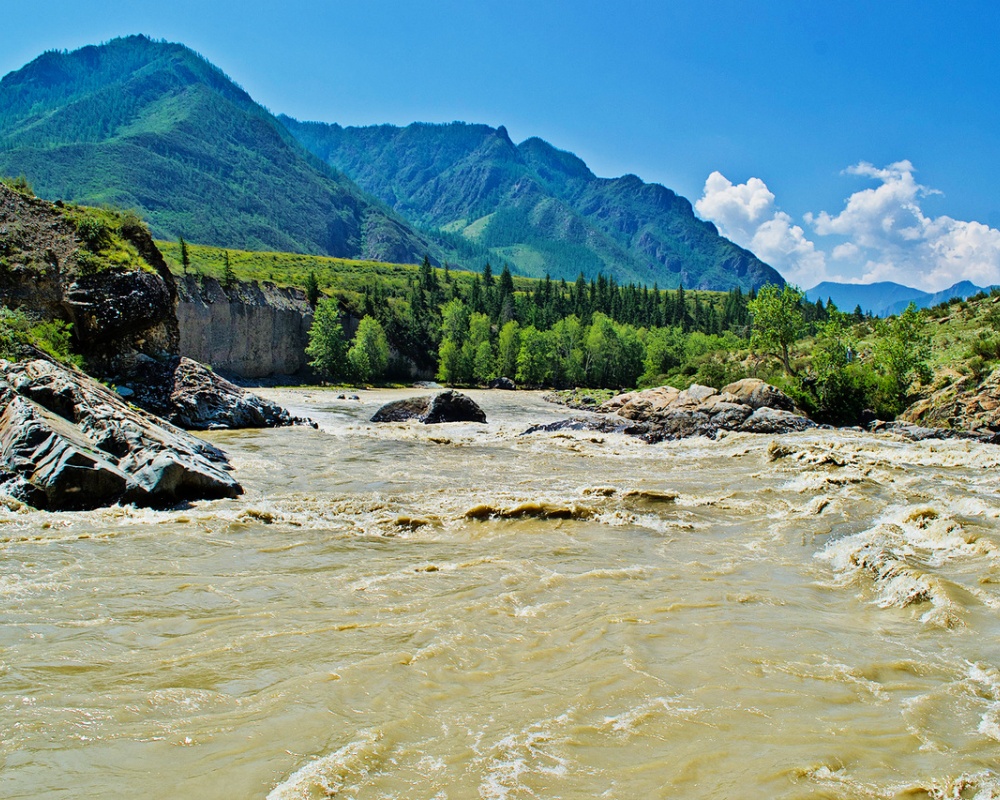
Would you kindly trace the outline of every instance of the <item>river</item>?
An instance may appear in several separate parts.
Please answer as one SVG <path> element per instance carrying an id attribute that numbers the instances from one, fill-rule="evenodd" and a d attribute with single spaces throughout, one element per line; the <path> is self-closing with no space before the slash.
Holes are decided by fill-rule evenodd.
<path id="1" fill-rule="evenodd" d="M 358 402 L 318 388 L 264 392 L 321 427 L 208 433 L 230 456 L 247 495 L 164 512 L 119 508 L 77 514 L 0 510 L 0 798 L 383 798 L 451 800 L 470 798 L 1000 798 L 1000 448 L 967 442 L 911 442 L 833 431 L 771 437 L 742 434 L 650 446 L 622 435 L 570 432 L 518 435 L 530 425 L 571 414 L 531 393 L 472 392 L 489 417 L 488 425 L 369 424 L 380 403 L 414 392 L 363 392 Z"/>

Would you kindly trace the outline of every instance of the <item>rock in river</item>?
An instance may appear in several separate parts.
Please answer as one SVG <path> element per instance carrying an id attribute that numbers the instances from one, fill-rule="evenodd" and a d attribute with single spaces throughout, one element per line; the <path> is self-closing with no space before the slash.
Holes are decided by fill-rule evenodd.
<path id="1" fill-rule="evenodd" d="M 0 361 L 0 493 L 35 507 L 50 510 L 87 509 L 121 502 L 163 507 L 184 500 L 238 496 L 243 489 L 228 473 L 229 467 L 224 452 L 143 411 L 130 407 L 114 392 L 81 373 L 42 359 L 14 363 Z"/>
<path id="2" fill-rule="evenodd" d="M 471 422 L 486 423 L 486 416 L 482 409 L 468 396 L 453 390 L 448 390 L 432 396 L 424 396 L 394 401 L 382 406 L 371 419 L 372 422 L 397 422 L 416 419 L 426 424 L 434 424 L 448 422 Z"/>

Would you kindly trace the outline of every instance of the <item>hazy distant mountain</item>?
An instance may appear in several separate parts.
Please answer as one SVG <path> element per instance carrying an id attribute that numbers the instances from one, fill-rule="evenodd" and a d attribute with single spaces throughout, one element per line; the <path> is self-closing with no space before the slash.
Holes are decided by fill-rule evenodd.
<path id="1" fill-rule="evenodd" d="M 806 297 L 813 302 L 817 300 L 832 300 L 840 310 L 851 312 L 859 305 L 863 311 L 884 317 L 900 313 L 912 302 L 919 308 L 928 308 L 956 297 L 966 298 L 983 291 L 989 291 L 990 287 L 980 287 L 968 281 L 963 281 L 934 294 L 892 282 L 882 282 L 867 284 L 824 282 L 806 291 Z"/>
<path id="2" fill-rule="evenodd" d="M 26 175 L 40 196 L 92 204 L 107 203 L 140 209 L 156 235 L 232 247 L 283 250 L 409 262 L 420 260 L 430 245 L 407 223 L 305 151 L 276 119 L 222 72 L 186 47 L 133 36 L 67 53 L 49 52 L 0 80 L 0 173 Z"/>
<path id="3" fill-rule="evenodd" d="M 706 289 L 752 288 L 767 283 L 785 283 L 779 274 L 748 251 L 721 237 L 713 224 L 696 219 L 689 201 L 658 184 L 647 184 L 632 174 L 613 179 L 597 178 L 579 158 L 534 137 L 515 146 L 504 127 L 468 124 L 353 127 L 298 121 L 281 115 L 280 119 L 306 148 L 419 226 L 449 233 L 452 246 L 468 243 L 482 247 L 497 261 L 507 261 L 521 274 L 573 278 L 581 271 L 589 277 L 601 272 L 622 281 Z"/>

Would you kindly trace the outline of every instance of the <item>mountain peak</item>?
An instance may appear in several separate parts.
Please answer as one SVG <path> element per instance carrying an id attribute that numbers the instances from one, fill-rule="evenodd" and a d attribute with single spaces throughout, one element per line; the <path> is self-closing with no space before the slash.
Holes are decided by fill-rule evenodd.
<path id="1" fill-rule="evenodd" d="M 0 81 L 0 173 L 25 174 L 40 196 L 93 205 L 108 203 L 141 209 L 156 236 L 245 249 L 280 250 L 405 262 L 419 261 L 429 248 L 427 242 L 404 222 L 305 150 L 274 117 L 218 68 L 189 48 L 136 35 L 69 52 L 49 52 Z"/>

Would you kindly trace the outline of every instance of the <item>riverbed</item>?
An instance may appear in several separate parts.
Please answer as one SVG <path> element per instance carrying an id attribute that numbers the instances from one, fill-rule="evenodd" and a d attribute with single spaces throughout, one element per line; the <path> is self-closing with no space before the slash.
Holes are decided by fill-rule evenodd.
<path id="1" fill-rule="evenodd" d="M 527 427 L 575 414 L 527 392 L 470 392 L 488 414 L 488 424 L 368 423 L 378 405 L 416 391 L 360 392 L 357 401 L 320 388 L 264 392 L 320 427 L 207 433 L 228 454 L 246 495 L 167 511 L 119 508 L 69 514 L 0 509 L 0 798 L 490 798 L 998 798 L 1000 788 L 1000 448 L 967 441 L 915 443 L 845 431 L 818 431 L 774 437 L 742 434 L 653 445 L 619 434 L 565 431 L 520 435 Z"/>

